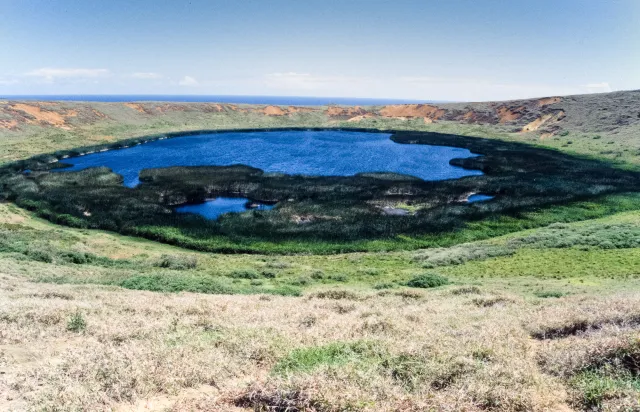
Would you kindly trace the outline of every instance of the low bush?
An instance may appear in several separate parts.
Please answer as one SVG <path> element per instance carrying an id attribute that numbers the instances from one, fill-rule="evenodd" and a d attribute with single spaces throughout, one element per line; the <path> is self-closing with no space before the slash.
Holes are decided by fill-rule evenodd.
<path id="1" fill-rule="evenodd" d="M 85 319 L 80 311 L 77 311 L 69 317 L 67 321 L 67 330 L 73 332 L 77 332 L 75 333 L 81 332 L 85 330 L 87 325 Z"/>
<path id="2" fill-rule="evenodd" d="M 431 288 L 443 286 L 449 284 L 449 280 L 445 277 L 441 276 L 437 274 L 429 273 L 424 273 L 426 274 L 421 274 L 414 277 L 407 282 L 407 286 L 417 288 Z"/>
<path id="3" fill-rule="evenodd" d="M 228 274 L 229 277 L 237 279 L 258 279 L 262 277 L 260 273 L 253 269 L 237 269 L 232 271 L 232 272 Z"/>
<path id="4" fill-rule="evenodd" d="M 48 251 L 40 249 L 31 249 L 26 251 L 26 256 L 33 260 L 48 263 L 52 263 L 54 259 L 52 253 Z"/>
<path id="5" fill-rule="evenodd" d="M 158 267 L 176 270 L 182 270 L 195 269 L 197 266 L 197 259 L 195 256 L 175 255 L 163 254 L 153 265 Z"/>

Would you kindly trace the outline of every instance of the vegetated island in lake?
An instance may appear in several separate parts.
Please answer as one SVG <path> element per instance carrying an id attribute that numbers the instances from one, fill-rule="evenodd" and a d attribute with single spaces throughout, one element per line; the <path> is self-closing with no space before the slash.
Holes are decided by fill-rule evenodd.
<path id="1" fill-rule="evenodd" d="M 1 176 L 5 197 L 53 221 L 74 226 L 106 229 L 149 238 L 201 250 L 226 252 L 319 253 L 366 250 L 385 250 L 450 244 L 465 240 L 482 238 L 538 225 L 522 213 L 561 204 L 576 208 L 567 218 L 578 219 L 586 214 L 574 202 L 610 193 L 638 190 L 640 180 L 638 173 L 616 169 L 601 161 L 579 158 L 551 150 L 510 142 L 436 133 L 397 131 L 390 137 L 398 146 L 431 145 L 462 148 L 481 156 L 450 159 L 450 165 L 473 171 L 476 175 L 453 179 L 430 181 L 398 173 L 362 173 L 346 176 L 311 176 L 268 173 L 258 168 L 243 165 L 157 168 L 141 170 L 139 178 L 143 183 L 134 189 L 123 187 L 123 177 L 104 167 L 92 168 L 70 173 L 51 173 L 52 169 L 66 166 L 51 162 L 51 156 L 42 156 L 4 166 Z M 175 213 L 174 206 L 220 197 L 241 197 L 277 206 L 273 210 L 224 215 L 214 221 L 195 215 Z M 467 202 L 472 194 L 495 196 L 490 202 Z M 87 149 L 56 153 L 57 159 L 92 151 Z M 150 138 L 119 143 L 119 147 L 135 145 Z M 496 224 L 468 226 L 473 221 L 492 222 Z M 384 213 L 390 209 L 404 209 L 408 213 Z M 22 174 L 28 168 L 32 173 Z"/>

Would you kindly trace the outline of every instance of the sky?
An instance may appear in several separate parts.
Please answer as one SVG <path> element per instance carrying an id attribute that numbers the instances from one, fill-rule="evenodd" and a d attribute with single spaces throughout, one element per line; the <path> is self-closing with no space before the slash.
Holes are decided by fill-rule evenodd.
<path id="1" fill-rule="evenodd" d="M 175 94 L 361 97 L 461 101 L 481 101 L 640 89 L 640 0 L 483 0 L 412 1 L 406 0 L 183 0 L 179 1 L 131 0 L 0 0 L 0 95 L 35 94 Z"/>

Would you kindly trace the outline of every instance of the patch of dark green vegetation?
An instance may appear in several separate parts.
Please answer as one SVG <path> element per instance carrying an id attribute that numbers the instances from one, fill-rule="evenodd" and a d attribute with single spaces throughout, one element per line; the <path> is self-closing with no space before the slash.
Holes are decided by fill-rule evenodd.
<path id="1" fill-rule="evenodd" d="M 326 253 L 442 247 L 554 223 L 587 219 L 639 208 L 638 195 L 606 196 L 613 194 L 640 190 L 640 174 L 614 168 L 601 161 L 574 157 L 555 151 L 517 143 L 436 133 L 396 132 L 392 138 L 400 144 L 432 144 L 466 148 L 483 156 L 464 159 L 453 159 L 450 164 L 483 171 L 484 175 L 444 181 L 427 182 L 408 176 L 369 173 L 353 176 L 326 176 L 318 177 L 265 174 L 261 170 L 245 166 L 215 167 L 177 167 L 141 171 L 142 184 L 134 189 L 122 187 L 122 178 L 104 167 L 69 173 L 51 173 L 51 169 L 61 165 L 48 163 L 61 155 L 39 157 L 5 166 L 0 171 L 1 196 L 53 222 L 81 228 L 99 228 L 147 238 L 198 250 L 231 253 Z M 172 210 L 176 205 L 201 201 L 216 196 L 240 196 L 266 203 L 278 203 L 274 210 L 224 215 L 215 222 L 196 215 L 178 214 Z M 399 216 L 383 214 L 383 205 L 408 204 L 416 213 Z M 468 204 L 464 201 L 471 192 L 496 196 L 492 201 Z"/>
<path id="2" fill-rule="evenodd" d="M 449 284 L 449 280 L 445 277 L 441 276 L 437 274 L 430 273 L 426 273 L 415 276 L 407 282 L 407 286 L 417 288 L 433 288 L 443 286 Z"/>

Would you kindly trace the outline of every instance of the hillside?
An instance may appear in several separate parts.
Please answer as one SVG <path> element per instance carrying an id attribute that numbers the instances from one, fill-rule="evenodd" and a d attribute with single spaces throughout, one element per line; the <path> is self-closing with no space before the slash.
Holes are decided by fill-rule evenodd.
<path id="1" fill-rule="evenodd" d="M 120 211 L 135 211 L 136 203 L 126 193 L 152 198 L 145 190 L 125 190 L 107 169 L 82 173 L 25 173 L 19 168 L 2 176 L 2 195 L 11 200 L 0 203 L 0 411 L 426 411 L 637 411 L 640 388 L 640 194 L 634 179 L 640 166 L 640 90 L 607 94 L 555 97 L 507 102 L 365 107 L 290 107 L 192 103 L 113 103 L 0 101 L 0 157 L 4 165 L 33 155 L 114 142 L 129 138 L 187 130 L 289 127 L 354 127 L 405 130 L 397 139 L 441 139 L 491 154 L 468 162 L 496 162 L 495 185 L 512 187 L 519 194 L 553 188 L 564 201 L 535 204 L 503 214 L 494 202 L 484 204 L 489 217 L 464 223 L 463 228 L 414 238 L 405 235 L 372 240 L 366 249 L 335 249 L 324 255 L 301 249 L 303 242 L 260 241 L 257 249 L 236 249 L 253 254 L 203 252 L 149 240 L 74 224 L 53 214 L 54 201 L 75 203 L 85 195 L 105 194 L 104 217 L 120 204 Z M 212 185 L 211 175 L 192 176 L 193 170 L 151 169 L 146 175 L 183 184 L 203 179 Z M 38 207 L 9 196 L 10 190 L 25 196 L 42 196 Z M 78 217 L 103 221 L 95 209 L 83 210 Z M 426 137 L 410 131 L 445 132 L 464 136 L 430 134 Z M 454 186 L 445 186 L 439 196 L 446 200 Z M 291 254 L 266 253 L 285 246 Z M 398 204 L 410 211 L 421 205 Z M 459 217 L 467 206 L 451 211 Z"/>
<path id="2" fill-rule="evenodd" d="M 571 153 L 586 154 L 640 167 L 640 90 L 610 93 L 557 97 L 501 102 L 477 103 L 398 105 L 370 107 L 353 107 L 331 106 L 327 107 L 259 106 L 209 103 L 164 103 L 160 102 L 130 103 L 0 101 L 0 159 L 8 161 L 27 157 L 31 155 L 86 145 L 112 142 L 122 139 L 160 133 L 204 129 L 262 128 L 294 126 L 311 127 L 350 127 L 422 130 L 522 141 L 555 148 Z"/>

